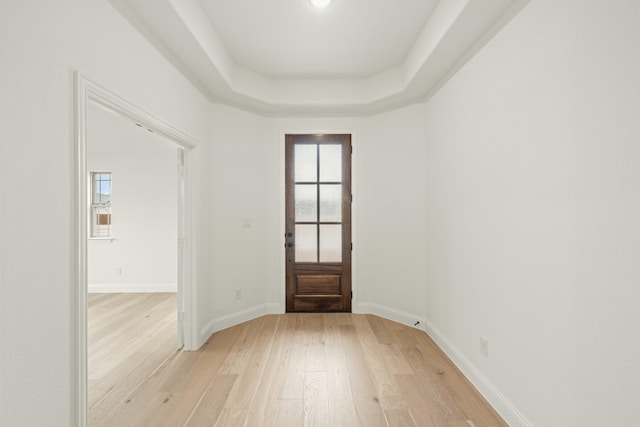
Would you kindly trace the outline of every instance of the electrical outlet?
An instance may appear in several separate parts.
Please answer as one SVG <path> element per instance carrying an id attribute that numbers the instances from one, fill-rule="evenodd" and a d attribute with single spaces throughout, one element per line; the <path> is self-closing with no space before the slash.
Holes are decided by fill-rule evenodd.
<path id="1" fill-rule="evenodd" d="M 119 266 L 116 270 L 116 274 L 119 276 L 122 275 L 122 268 L 120 267 Z"/>
<path id="2" fill-rule="evenodd" d="M 242 218 L 241 228 L 246 229 L 247 229 L 251 228 L 252 224 L 251 223 L 251 219 L 249 218 L 244 218 L 243 220 Z"/>
<path id="3" fill-rule="evenodd" d="M 486 357 L 488 357 L 488 340 L 484 338 L 481 337 L 480 340 L 480 353 Z"/>
<path id="4" fill-rule="evenodd" d="M 241 299 L 242 295 L 242 293 L 241 289 L 236 289 L 235 292 L 235 299 L 237 300 Z"/>

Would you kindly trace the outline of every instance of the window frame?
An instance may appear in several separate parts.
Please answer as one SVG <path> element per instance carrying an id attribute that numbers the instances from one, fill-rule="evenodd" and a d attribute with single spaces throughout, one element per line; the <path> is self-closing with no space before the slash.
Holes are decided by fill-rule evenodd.
<path id="1" fill-rule="evenodd" d="M 113 185 L 112 172 L 106 171 L 95 171 L 89 173 L 89 226 L 88 235 L 90 239 L 113 239 L 112 218 L 112 205 L 111 201 Z M 109 201 L 105 203 L 96 200 L 97 191 L 96 187 L 98 182 L 105 182 L 106 180 L 109 184 Z M 105 224 L 98 224 L 98 215 L 106 215 L 109 221 Z M 96 179 L 108 174 L 108 180 Z"/>

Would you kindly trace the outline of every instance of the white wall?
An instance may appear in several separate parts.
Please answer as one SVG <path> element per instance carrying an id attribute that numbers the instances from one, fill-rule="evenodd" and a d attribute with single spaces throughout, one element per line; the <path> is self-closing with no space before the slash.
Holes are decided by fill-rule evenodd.
<path id="1" fill-rule="evenodd" d="M 198 299 L 199 312 L 205 325 L 201 331 L 200 340 L 205 340 L 212 331 L 220 329 L 245 319 L 237 313 L 247 311 L 248 318 L 264 314 L 265 293 L 264 276 L 266 259 L 264 249 L 265 231 L 269 225 L 265 223 L 266 201 L 264 191 L 265 181 L 271 178 L 264 173 L 267 167 L 264 161 L 268 147 L 264 141 L 264 118 L 220 105 L 213 105 L 211 117 L 213 146 L 207 151 L 206 160 L 209 165 L 203 173 L 204 180 L 207 184 L 206 195 L 202 201 L 208 223 L 205 232 L 211 243 L 199 268 L 205 269 L 210 281 L 210 289 Z M 235 289 L 241 289 L 242 299 L 235 300 Z M 250 221 L 251 228 L 242 228 L 244 218 Z M 225 319 L 230 314 L 235 316 L 228 324 Z"/>
<path id="2" fill-rule="evenodd" d="M 73 70 L 80 70 L 89 78 L 206 144 L 209 137 L 208 102 L 105 1 L 62 0 L 54 2 L 31 2 L 3 0 L 0 9 L 0 180 L 0 342 L 0 426 L 68 426 L 71 422 L 71 313 L 77 309 L 71 306 L 73 217 Z M 198 165 L 199 148 L 192 153 L 196 172 Z"/>
<path id="3" fill-rule="evenodd" d="M 362 306 L 359 311 L 372 312 L 411 325 L 418 321 L 424 324 L 426 291 L 425 287 L 426 227 L 424 219 L 428 209 L 425 199 L 427 170 L 424 166 L 426 159 L 424 116 L 426 111 L 424 105 L 417 105 L 366 119 L 365 126 L 359 136 L 357 165 L 358 175 L 357 251 L 358 281 L 361 291 L 358 301 Z"/>
<path id="4" fill-rule="evenodd" d="M 426 114 L 427 228 L 427 315 L 433 326 L 478 369 L 536 426 L 636 426 L 640 417 L 640 319 L 638 313 L 640 265 L 640 197 L 639 12 L 639 1 L 540 0 L 534 1 L 428 102 Z M 479 354 L 479 337 L 489 339 L 489 358 Z"/>
<path id="5" fill-rule="evenodd" d="M 354 311 L 376 311 L 412 324 L 425 316 L 424 258 L 426 253 L 424 213 L 425 171 L 423 166 L 425 153 L 424 104 L 369 118 L 266 118 L 216 104 L 212 110 L 214 146 L 208 156 L 212 162 L 205 179 L 209 184 L 206 210 L 210 213 L 210 227 L 207 231 L 214 245 L 204 266 L 212 278 L 212 287 L 205 299 L 210 298 L 211 305 L 203 301 L 198 313 L 208 313 L 209 325 L 202 331 L 200 339 L 205 339 L 210 332 L 241 320 L 270 312 L 284 312 L 284 132 L 344 132 L 353 134 L 354 148 L 353 163 L 354 221 Z M 242 289 L 242 300 L 234 300 L 234 289 Z M 243 219 L 251 220 L 251 228 L 242 228 Z"/>
<path id="6" fill-rule="evenodd" d="M 88 170 L 94 172 L 112 172 L 112 240 L 102 240 L 90 239 L 88 245 L 88 283 L 90 292 L 168 292 L 177 290 L 177 179 L 177 145 L 150 132 L 121 117 L 95 106 L 90 106 L 88 110 L 87 126 L 88 152 Z"/>

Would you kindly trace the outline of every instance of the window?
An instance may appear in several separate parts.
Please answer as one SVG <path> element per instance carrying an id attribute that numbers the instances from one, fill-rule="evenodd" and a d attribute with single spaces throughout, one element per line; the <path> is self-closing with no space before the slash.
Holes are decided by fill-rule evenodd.
<path id="1" fill-rule="evenodd" d="M 112 184 L 110 172 L 91 172 L 91 201 L 90 212 L 91 218 L 90 225 L 90 237 L 95 238 L 107 237 L 108 238 L 112 236 L 111 219 L 111 196 Z"/>

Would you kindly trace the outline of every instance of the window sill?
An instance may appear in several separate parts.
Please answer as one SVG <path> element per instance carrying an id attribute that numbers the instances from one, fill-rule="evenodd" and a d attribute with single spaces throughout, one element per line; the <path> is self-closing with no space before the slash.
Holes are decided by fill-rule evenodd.
<path id="1" fill-rule="evenodd" d="M 116 239 L 113 237 L 88 237 L 88 240 L 91 241 L 99 241 L 112 242 Z"/>

